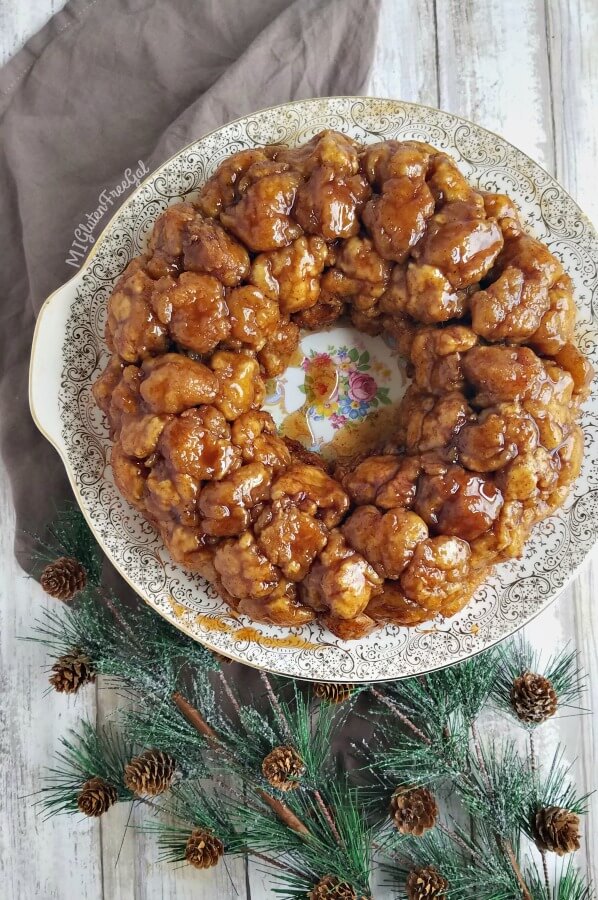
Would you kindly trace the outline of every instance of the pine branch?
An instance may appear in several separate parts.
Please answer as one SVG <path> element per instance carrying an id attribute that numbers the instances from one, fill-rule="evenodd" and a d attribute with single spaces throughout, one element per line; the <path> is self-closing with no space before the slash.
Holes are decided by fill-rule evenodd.
<path id="1" fill-rule="evenodd" d="M 125 766 L 134 755 L 133 745 L 124 740 L 118 731 L 110 725 L 98 730 L 89 722 L 84 720 L 81 724 L 79 732 L 71 731 L 71 738 L 61 737 L 62 750 L 56 753 L 57 765 L 48 768 L 45 779 L 45 785 L 40 790 L 40 803 L 48 817 L 61 813 L 78 811 L 77 797 L 85 783 L 92 778 L 100 778 L 117 791 L 117 800 L 123 802 L 135 799 L 124 783 L 123 777 Z"/>
<path id="2" fill-rule="evenodd" d="M 553 881 L 554 887 L 548 882 L 543 881 L 535 867 L 531 866 L 526 871 L 526 877 L 530 885 L 533 900 L 595 900 L 596 895 L 592 886 L 575 866 L 573 859 L 570 858 L 563 862 L 555 863 L 555 869 Z"/>
<path id="3" fill-rule="evenodd" d="M 35 575 L 38 576 L 46 565 L 53 562 L 60 557 L 70 557 L 76 559 L 86 571 L 88 585 L 97 587 L 100 583 L 102 566 L 104 557 L 82 513 L 77 505 L 68 501 L 61 509 L 57 510 L 55 517 L 47 529 L 45 536 L 31 535 L 35 543 L 32 560 Z"/>
<path id="4" fill-rule="evenodd" d="M 173 788 L 169 798 L 163 805 L 161 811 L 170 815 L 176 820 L 176 824 L 158 821 L 144 824 L 142 830 L 156 834 L 161 854 L 160 859 L 170 862 L 180 862 L 184 860 L 187 843 L 192 831 L 197 828 L 204 829 L 213 834 L 224 844 L 225 852 L 231 856 L 246 853 L 246 846 L 239 836 L 231 819 L 228 804 L 223 796 L 214 791 L 208 791 L 203 784 L 197 782 L 193 784 L 178 785 Z"/>
<path id="5" fill-rule="evenodd" d="M 176 692 L 172 698 L 176 706 L 199 733 L 208 740 L 216 750 L 225 754 L 229 762 L 231 761 L 230 754 L 223 744 L 221 739 L 216 733 L 206 722 L 199 711 L 183 697 L 180 693 Z M 257 794 L 287 826 L 298 833 L 307 835 L 309 832 L 307 828 L 285 803 L 270 794 L 262 788 L 257 788 Z"/>
<path id="6" fill-rule="evenodd" d="M 568 708 L 581 711 L 580 703 L 586 687 L 586 677 L 579 665 L 578 653 L 566 647 L 544 662 L 541 653 L 536 652 L 522 637 L 505 644 L 498 652 L 499 669 L 491 693 L 491 700 L 497 708 L 515 719 L 519 724 L 533 730 L 540 722 L 522 722 L 517 716 L 512 704 L 512 690 L 515 680 L 528 673 L 539 675 L 547 680 L 558 696 L 558 709 Z"/>
<path id="7" fill-rule="evenodd" d="M 183 667 L 205 672 L 215 669 L 218 665 L 209 651 L 175 629 L 144 604 L 136 601 L 134 607 L 126 606 L 113 596 L 94 591 L 85 593 L 72 604 L 43 611 L 33 628 L 34 634 L 27 639 L 44 642 L 56 659 L 74 647 L 80 648 L 91 660 L 95 672 L 113 679 L 122 679 L 130 686 L 149 695 L 174 691 L 179 682 Z"/>
<path id="8" fill-rule="evenodd" d="M 530 791 L 524 802 L 519 805 L 520 820 L 519 824 L 523 832 L 535 841 L 535 829 L 534 824 L 536 816 L 539 810 L 554 807 L 562 808 L 578 816 L 586 815 L 587 811 L 587 802 L 589 795 L 579 795 L 570 777 L 572 765 L 563 763 L 565 750 L 561 747 L 557 747 L 549 766 L 546 774 L 535 770 L 531 758 L 528 765 L 528 770 L 530 778 Z"/>
<path id="9" fill-rule="evenodd" d="M 461 831 L 456 843 L 451 836 L 436 828 L 421 837 L 395 837 L 395 845 L 386 848 L 390 859 L 382 866 L 392 879 L 392 884 L 399 889 L 399 896 L 406 897 L 405 883 L 412 870 L 434 868 L 446 881 L 448 885 L 444 896 L 449 900 L 513 900 L 521 895 L 518 883 L 511 868 L 491 836 L 483 826 L 474 840 Z"/>

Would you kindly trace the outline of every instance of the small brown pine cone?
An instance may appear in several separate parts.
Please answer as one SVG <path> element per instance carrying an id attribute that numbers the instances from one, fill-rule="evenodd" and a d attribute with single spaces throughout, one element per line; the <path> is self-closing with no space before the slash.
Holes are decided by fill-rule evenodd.
<path id="1" fill-rule="evenodd" d="M 77 804 L 80 811 L 90 817 L 98 817 L 102 815 L 112 806 L 117 802 L 118 794 L 115 787 L 99 777 L 93 777 L 84 784 L 77 798 Z"/>
<path id="2" fill-rule="evenodd" d="M 91 660 L 79 648 L 75 649 L 57 659 L 53 666 L 49 681 L 57 692 L 71 694 L 75 693 L 84 685 L 95 681 L 95 674 Z"/>
<path id="3" fill-rule="evenodd" d="M 84 589 L 87 582 L 87 577 L 85 569 L 76 559 L 69 557 L 61 557 L 45 567 L 42 573 L 40 581 L 43 590 L 51 596 L 62 601 L 70 601 L 76 593 Z"/>
<path id="4" fill-rule="evenodd" d="M 308 900 L 366 900 L 366 898 L 359 898 L 355 890 L 349 883 L 342 881 L 331 875 L 327 875 L 320 880 L 313 888 L 308 895 Z"/>
<path id="5" fill-rule="evenodd" d="M 224 845 L 221 840 L 209 831 L 205 829 L 198 828 L 191 833 L 186 845 L 185 858 L 188 863 L 198 869 L 206 869 L 215 866 L 224 854 Z"/>
<path id="6" fill-rule="evenodd" d="M 397 788 L 392 797 L 390 807 L 390 814 L 399 832 L 403 834 L 411 834 L 420 836 L 435 825 L 438 814 L 438 807 L 434 795 L 426 787 L 418 787 L 409 789 Z"/>
<path id="7" fill-rule="evenodd" d="M 529 672 L 525 672 L 513 681 L 510 697 L 512 706 L 517 716 L 521 721 L 531 724 L 541 724 L 556 713 L 558 702 L 557 695 L 551 682 L 542 675 Z"/>
<path id="8" fill-rule="evenodd" d="M 345 702 L 350 699 L 355 689 L 355 685 L 347 683 L 345 684 L 319 682 L 314 685 L 314 693 L 316 697 L 323 701 L 330 703 L 339 704 Z"/>
<path id="9" fill-rule="evenodd" d="M 539 809 L 535 817 L 535 840 L 539 849 L 556 853 L 559 857 L 580 849 L 580 836 L 579 831 L 580 821 L 578 815 L 568 810 L 555 806 Z"/>
<path id="10" fill-rule="evenodd" d="M 176 769 L 176 761 L 170 755 L 159 750 L 150 749 L 130 761 L 124 769 L 124 783 L 129 790 L 140 796 L 156 796 L 165 792 L 172 784 Z"/>
<path id="11" fill-rule="evenodd" d="M 406 883 L 406 890 L 407 900 L 431 900 L 444 897 L 448 886 L 448 882 L 433 866 L 422 868 L 416 868 L 409 873 Z"/>
<path id="12" fill-rule="evenodd" d="M 349 884 L 329 875 L 321 879 L 314 887 L 308 895 L 308 900 L 356 900 L 357 896 L 354 890 Z"/>
<path id="13" fill-rule="evenodd" d="M 282 746 L 274 749 L 263 759 L 262 770 L 264 776 L 273 787 L 283 791 L 288 791 L 298 787 L 300 779 L 304 773 L 305 766 L 301 758 L 293 748 L 288 746 Z"/>

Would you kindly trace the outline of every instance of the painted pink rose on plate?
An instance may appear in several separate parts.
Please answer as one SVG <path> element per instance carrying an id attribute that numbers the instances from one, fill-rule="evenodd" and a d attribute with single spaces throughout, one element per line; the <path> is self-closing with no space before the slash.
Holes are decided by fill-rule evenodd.
<path id="1" fill-rule="evenodd" d="M 371 375 L 361 372 L 353 371 L 349 373 L 349 396 L 354 400 L 362 402 L 370 401 L 377 394 L 377 384 L 375 380 Z"/>

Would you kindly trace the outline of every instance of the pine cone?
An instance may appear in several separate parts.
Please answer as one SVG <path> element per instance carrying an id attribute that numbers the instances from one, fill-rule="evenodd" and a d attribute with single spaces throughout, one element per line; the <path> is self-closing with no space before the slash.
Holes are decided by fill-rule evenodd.
<path id="1" fill-rule="evenodd" d="M 321 700 L 330 703 L 339 704 L 345 702 L 350 699 L 355 689 L 355 685 L 347 683 L 345 684 L 319 682 L 314 685 L 314 695 Z"/>
<path id="2" fill-rule="evenodd" d="M 92 817 L 98 817 L 102 815 L 112 806 L 117 802 L 118 796 L 116 788 L 99 777 L 91 777 L 83 786 L 77 798 L 77 805 L 80 811 L 86 815 Z"/>
<path id="3" fill-rule="evenodd" d="M 206 869 L 216 865 L 224 853 L 224 845 L 221 840 L 209 831 L 205 829 L 198 828 L 191 833 L 186 845 L 185 858 L 188 863 L 198 869 Z"/>
<path id="4" fill-rule="evenodd" d="M 540 724 L 555 714 L 558 703 L 557 695 L 551 682 L 542 675 L 529 672 L 525 672 L 513 681 L 510 697 L 512 706 L 517 716 L 521 721 L 532 724 Z"/>
<path id="5" fill-rule="evenodd" d="M 579 831 L 580 821 L 578 815 L 568 810 L 555 806 L 539 809 L 535 817 L 535 840 L 539 849 L 553 852 L 560 856 L 573 852 L 580 849 L 580 838 Z"/>
<path id="6" fill-rule="evenodd" d="M 390 814 L 399 832 L 403 834 L 411 834 L 420 836 L 435 825 L 438 814 L 438 807 L 434 795 L 425 787 L 408 789 L 397 788 L 392 797 L 390 807 Z"/>
<path id="7" fill-rule="evenodd" d="M 320 880 L 308 894 L 308 900 L 372 900 L 363 896 L 359 897 L 353 887 L 348 883 L 340 880 L 336 877 L 331 875 L 327 875 Z"/>
<path id="8" fill-rule="evenodd" d="M 95 674 L 91 660 L 78 647 L 57 659 L 52 668 L 52 672 L 49 681 L 57 692 L 71 694 L 75 693 L 84 685 L 95 681 Z"/>
<path id="9" fill-rule="evenodd" d="M 51 596 L 62 601 L 70 601 L 76 593 L 84 589 L 87 582 L 87 575 L 85 569 L 76 559 L 69 557 L 61 557 L 45 567 L 42 573 L 40 581 L 43 590 Z"/>
<path id="10" fill-rule="evenodd" d="M 433 866 L 428 867 L 415 869 L 410 872 L 407 878 L 406 885 L 406 890 L 407 900 L 432 900 L 432 898 L 443 898 L 448 887 L 448 882 Z"/>
<path id="11" fill-rule="evenodd" d="M 176 769 L 176 762 L 174 758 L 160 750 L 150 749 L 130 761 L 124 769 L 124 783 L 129 790 L 140 796 L 156 796 L 165 792 L 172 784 Z"/>
<path id="12" fill-rule="evenodd" d="M 264 776 L 273 787 L 283 791 L 288 791 L 298 787 L 299 781 L 305 770 L 305 766 L 301 758 L 293 748 L 288 746 L 281 746 L 271 751 L 264 759 L 262 765 L 262 771 Z"/>

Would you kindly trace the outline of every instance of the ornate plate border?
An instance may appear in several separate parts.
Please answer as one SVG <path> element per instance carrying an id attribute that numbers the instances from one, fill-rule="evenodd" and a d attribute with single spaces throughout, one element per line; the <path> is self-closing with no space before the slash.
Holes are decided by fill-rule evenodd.
<path id="1" fill-rule="evenodd" d="M 163 208 L 195 191 L 226 156 L 239 149 L 269 142 L 302 143 L 324 128 L 337 129 L 365 142 L 391 138 L 424 140 L 452 154 L 470 181 L 485 189 L 507 191 L 516 199 L 531 232 L 546 242 L 574 278 L 579 313 L 576 339 L 598 369 L 598 238 L 591 224 L 563 188 L 535 162 L 498 136 L 456 116 L 424 106 L 383 99 L 340 97 L 301 101 L 267 109 L 239 119 L 185 147 L 143 182 L 106 226 L 70 294 L 62 345 L 55 343 L 61 380 L 56 403 L 58 421 L 52 439 L 62 456 L 82 509 L 109 559 L 142 598 L 176 626 L 207 646 L 249 665 L 301 678 L 360 682 L 411 676 L 466 659 L 513 633 L 546 607 L 571 579 L 598 537 L 598 397 L 594 394 L 583 411 L 586 451 L 583 470 L 563 510 L 537 527 L 520 560 L 503 565 L 461 613 L 450 620 L 407 629 L 390 625 L 360 641 L 342 642 L 317 624 L 289 631 L 234 617 L 205 579 L 191 575 L 172 562 L 152 528 L 117 493 L 108 468 L 108 432 L 91 396 L 91 385 L 108 358 L 103 339 L 106 303 L 116 277 L 143 247 L 154 219 Z M 33 359 L 53 345 L 35 339 Z M 60 289 L 47 303 L 60 299 Z"/>

